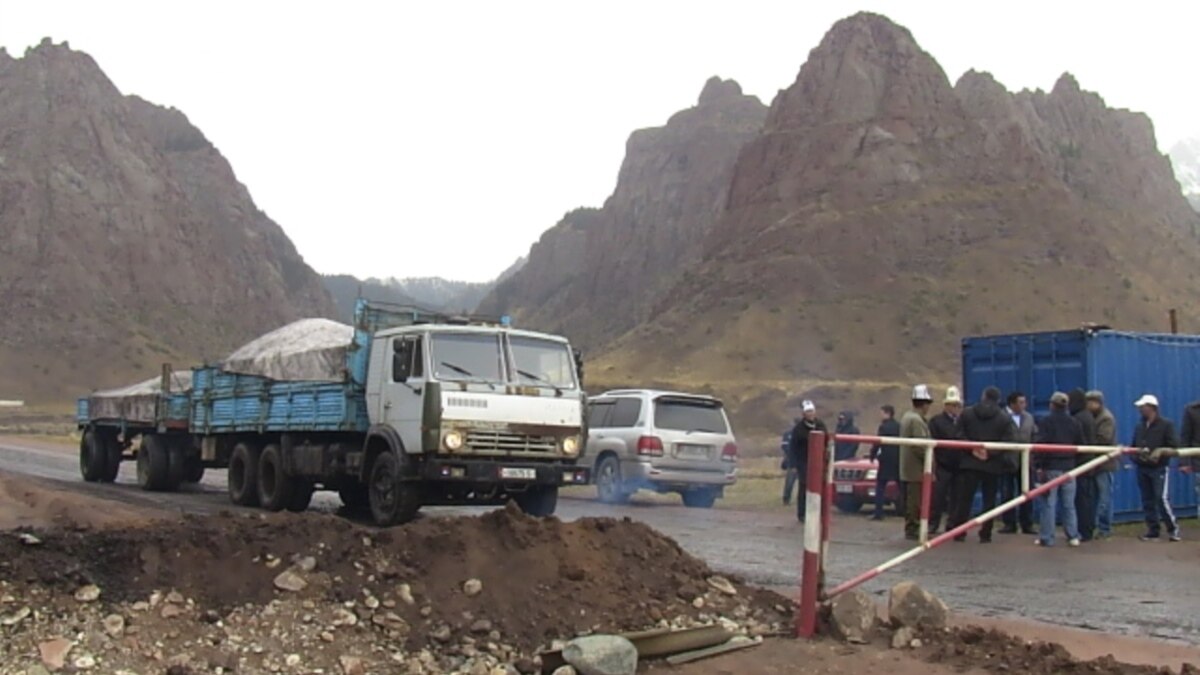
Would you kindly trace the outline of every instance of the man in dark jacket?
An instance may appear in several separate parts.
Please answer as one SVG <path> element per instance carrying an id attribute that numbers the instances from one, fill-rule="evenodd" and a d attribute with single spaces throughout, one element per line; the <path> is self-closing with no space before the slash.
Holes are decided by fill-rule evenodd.
<path id="1" fill-rule="evenodd" d="M 793 429 L 792 433 L 788 459 L 790 466 L 796 470 L 796 480 L 799 490 L 796 500 L 797 504 L 797 516 L 799 521 L 803 522 L 806 515 L 807 496 L 806 492 L 808 457 L 808 445 L 810 433 L 818 431 L 827 433 L 827 429 L 823 421 L 817 417 L 815 406 L 812 401 L 806 400 L 802 403 L 802 417 Z"/>
<path id="2" fill-rule="evenodd" d="M 1096 469 L 1097 497 L 1096 509 L 1097 513 L 1096 523 L 1097 527 L 1096 537 L 1104 539 L 1111 538 L 1114 511 L 1112 499 L 1115 487 L 1115 474 L 1119 467 L 1119 458 L 1113 458 Z M 1103 392 L 1095 389 L 1086 393 L 1087 406 L 1095 422 L 1097 444 L 1103 446 L 1116 446 L 1118 437 L 1115 417 L 1105 405 Z"/>
<path id="3" fill-rule="evenodd" d="M 930 533 L 936 533 L 940 528 L 944 514 L 949 521 L 952 509 L 954 485 L 962 451 L 951 449 L 935 449 L 935 477 L 930 514 Z M 958 387 L 951 386 L 947 389 L 942 412 L 928 421 L 931 438 L 941 440 L 957 440 L 957 423 L 962 411 L 962 401 Z"/>
<path id="4" fill-rule="evenodd" d="M 1093 471 L 1076 477 L 1076 496 L 1075 503 L 1077 515 L 1077 525 L 1081 541 L 1088 542 L 1094 538 L 1096 519 L 1096 506 L 1098 489 L 1096 475 Z M 1068 393 L 1069 404 L 1068 409 L 1073 419 L 1079 423 L 1082 437 L 1082 445 L 1094 445 L 1098 444 L 1094 417 L 1087 409 L 1085 391 L 1077 387 Z M 1093 459 L 1094 455 L 1080 454 L 1076 456 L 1076 465 L 1081 465 Z"/>
<path id="5" fill-rule="evenodd" d="M 1157 396 L 1146 394 L 1135 403 L 1142 417 L 1134 431 L 1132 446 L 1143 450 L 1134 458 L 1147 528 L 1147 532 L 1139 538 L 1144 541 L 1157 540 L 1161 537 L 1161 525 L 1165 523 L 1169 540 L 1175 542 L 1181 540 L 1178 524 L 1171 508 L 1167 495 L 1168 486 L 1167 469 L 1170 460 L 1169 456 L 1154 454 L 1155 450 L 1180 447 L 1173 423 L 1160 415 Z"/>
<path id="6" fill-rule="evenodd" d="M 1054 545 L 1056 532 L 1055 522 L 1058 502 L 1062 504 L 1062 523 L 1067 536 L 1069 546 L 1076 547 L 1080 543 L 1075 503 L 1076 481 L 1071 479 L 1039 497 L 1040 509 L 1040 519 L 1039 536 L 1035 543 L 1048 548 Z M 1083 440 L 1081 424 L 1068 413 L 1069 397 L 1060 391 L 1052 395 L 1050 402 L 1050 413 L 1038 423 L 1038 443 L 1066 445 L 1081 445 Z M 1075 467 L 1075 457 L 1067 453 L 1035 453 L 1034 458 L 1040 484 L 1058 478 Z"/>
<path id="7" fill-rule="evenodd" d="M 790 452 L 791 440 L 794 427 L 800 423 L 801 419 L 798 417 L 793 419 L 793 426 L 788 428 L 782 435 L 780 448 L 782 457 L 781 462 L 781 469 L 785 471 L 785 483 L 783 491 L 782 499 L 784 506 L 790 505 L 794 488 L 797 478 L 795 469 L 790 462 Z"/>
<path id="8" fill-rule="evenodd" d="M 1014 441 L 1020 443 L 1033 443 L 1036 431 L 1036 425 L 1032 415 L 1027 411 L 1028 399 L 1022 392 L 1014 391 L 1007 396 L 1007 406 L 1005 411 L 1013 421 L 1015 430 Z M 1026 502 L 1016 509 L 1005 512 L 1001 517 L 1004 527 L 999 531 L 1003 534 L 1014 534 L 1018 532 L 1018 524 L 1023 534 L 1034 534 L 1032 502 Z M 1001 488 L 1001 501 L 1007 502 L 1020 495 L 1022 486 L 1021 463 L 1018 459 L 1012 471 L 1000 476 Z"/>
<path id="9" fill-rule="evenodd" d="M 1185 408 L 1180 442 L 1182 447 L 1187 448 L 1200 447 L 1200 401 L 1191 403 Z M 1184 473 L 1191 473 L 1196 476 L 1195 487 L 1198 502 L 1200 502 L 1200 454 L 1187 460 L 1183 459 L 1180 463 L 1180 470 Z"/>
<path id="10" fill-rule="evenodd" d="M 854 413 L 850 411 L 844 411 L 839 414 L 836 430 L 837 434 L 859 435 L 861 430 L 855 425 Z M 854 442 L 843 441 L 835 442 L 834 461 L 841 461 L 855 458 L 858 452 L 859 444 Z"/>
<path id="11" fill-rule="evenodd" d="M 874 520 L 884 520 L 883 511 L 886 489 L 890 483 L 894 482 L 898 485 L 899 498 L 897 504 L 897 513 L 904 513 L 904 491 L 900 481 L 899 462 L 899 447 L 894 445 L 876 445 L 871 448 L 870 458 L 877 463 L 876 475 Z M 900 424 L 895 418 L 895 408 L 891 405 L 881 406 L 882 419 L 876 434 L 882 437 L 900 437 Z"/>
<path id="12" fill-rule="evenodd" d="M 975 450 L 962 453 L 955 487 L 953 519 L 948 523 L 948 530 L 967 522 L 971 516 L 971 509 L 976 492 L 982 487 L 983 507 L 985 512 L 995 507 L 999 484 L 999 477 L 1011 468 L 1011 459 L 1006 457 L 1005 453 Z M 1001 391 L 995 387 L 988 387 L 983 392 L 980 402 L 964 411 L 958 422 L 959 437 L 964 440 L 979 442 L 1012 442 L 1015 435 L 1015 430 L 1012 420 L 1001 407 Z M 991 543 L 993 523 L 989 520 L 980 527 L 979 538 L 981 543 Z M 957 541 L 965 541 L 965 534 L 955 537 Z"/>

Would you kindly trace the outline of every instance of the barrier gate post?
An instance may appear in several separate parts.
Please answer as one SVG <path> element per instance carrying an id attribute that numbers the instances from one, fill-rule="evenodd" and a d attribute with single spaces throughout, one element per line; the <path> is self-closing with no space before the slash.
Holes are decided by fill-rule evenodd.
<path id="1" fill-rule="evenodd" d="M 825 460 L 827 435 L 823 432 L 811 432 L 808 441 L 805 486 L 805 511 L 801 586 L 796 629 L 799 637 L 810 638 L 816 634 L 818 608 L 821 592 L 822 531 L 826 473 Z"/>

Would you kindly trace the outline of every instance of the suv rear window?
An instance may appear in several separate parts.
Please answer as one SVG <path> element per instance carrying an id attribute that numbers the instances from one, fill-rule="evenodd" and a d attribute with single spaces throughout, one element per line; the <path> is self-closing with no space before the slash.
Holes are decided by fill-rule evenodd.
<path id="1" fill-rule="evenodd" d="M 663 429 L 728 434 L 728 426 L 720 404 L 716 402 L 698 399 L 663 398 L 655 401 L 655 427 Z"/>

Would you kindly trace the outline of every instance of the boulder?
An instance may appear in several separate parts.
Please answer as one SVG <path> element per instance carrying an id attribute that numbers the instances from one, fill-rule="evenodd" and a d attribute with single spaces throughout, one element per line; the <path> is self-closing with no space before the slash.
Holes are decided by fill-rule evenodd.
<path id="1" fill-rule="evenodd" d="M 877 610 L 874 602 L 864 591 L 856 589 L 837 596 L 833 601 L 831 611 L 831 622 L 834 633 L 842 639 L 850 643 L 861 644 L 868 642 L 874 630 L 877 616 Z"/>
<path id="2" fill-rule="evenodd" d="M 896 584 L 890 591 L 888 609 L 889 620 L 896 627 L 906 626 L 915 629 L 940 629 L 946 626 L 949 613 L 948 607 L 938 598 L 910 580 Z"/>
<path id="3" fill-rule="evenodd" d="M 574 639 L 565 646 L 562 652 L 563 658 L 581 675 L 635 675 L 637 670 L 638 656 L 636 647 L 625 637 L 610 635 L 593 635 Z"/>
<path id="4" fill-rule="evenodd" d="M 276 576 L 274 580 L 274 586 L 281 591 L 292 592 L 299 592 L 308 586 L 307 582 L 295 571 L 289 569 Z"/>
<path id="5" fill-rule="evenodd" d="M 902 626 L 895 631 L 892 637 L 891 643 L 892 649 L 902 649 L 910 647 L 915 637 L 913 629 L 906 626 Z"/>
<path id="6" fill-rule="evenodd" d="M 463 593 L 468 597 L 474 597 L 478 595 L 482 592 L 483 586 L 482 582 L 478 579 L 472 578 L 463 583 Z"/>
<path id="7" fill-rule="evenodd" d="M 67 639 L 59 637 L 47 641 L 41 642 L 38 646 L 39 652 L 42 662 L 49 670 L 56 671 L 64 667 L 67 655 L 74 644 Z"/>

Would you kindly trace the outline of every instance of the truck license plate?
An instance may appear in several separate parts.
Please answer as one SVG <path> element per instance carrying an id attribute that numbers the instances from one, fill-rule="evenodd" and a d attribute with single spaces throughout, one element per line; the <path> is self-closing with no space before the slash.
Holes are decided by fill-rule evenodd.
<path id="1" fill-rule="evenodd" d="M 536 480 L 536 470 L 531 468 L 514 468 L 506 467 L 501 469 L 500 474 L 501 479 L 526 480 Z"/>
<path id="2" fill-rule="evenodd" d="M 849 484 L 836 484 L 836 491 L 839 493 L 853 493 L 853 485 Z"/>

